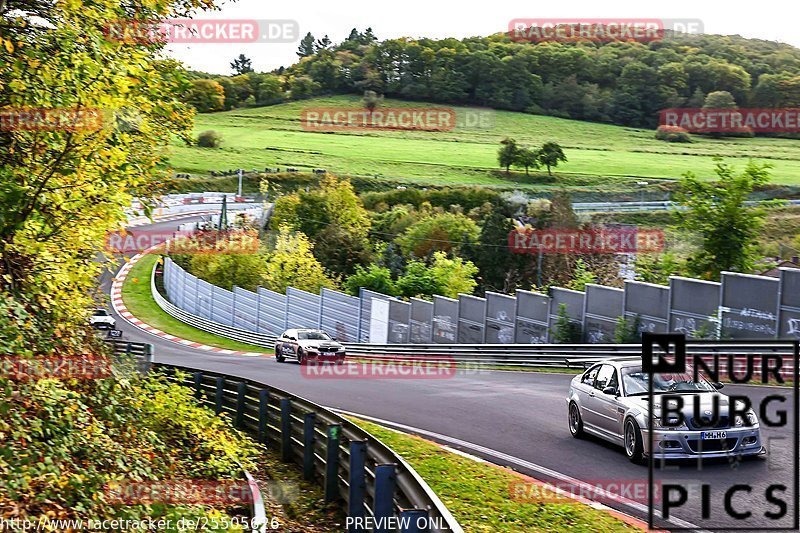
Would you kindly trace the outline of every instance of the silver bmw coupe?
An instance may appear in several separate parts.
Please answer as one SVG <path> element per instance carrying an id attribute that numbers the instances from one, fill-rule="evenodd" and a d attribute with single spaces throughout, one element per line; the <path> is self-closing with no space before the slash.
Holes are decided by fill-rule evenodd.
<path id="1" fill-rule="evenodd" d="M 575 438 L 590 434 L 622 446 L 631 462 L 640 463 L 650 454 L 659 459 L 688 459 L 700 457 L 741 457 L 765 453 L 761 441 L 758 419 L 752 409 L 731 419 L 729 397 L 719 392 L 723 385 L 700 378 L 696 383 L 691 373 L 653 374 L 652 383 L 654 397 L 653 428 L 653 450 L 649 450 L 649 396 L 650 376 L 642 370 L 641 358 L 617 358 L 597 363 L 571 381 L 567 399 L 569 430 Z M 659 418 L 662 412 L 661 398 L 679 396 L 684 399 L 681 415 L 664 421 Z"/>

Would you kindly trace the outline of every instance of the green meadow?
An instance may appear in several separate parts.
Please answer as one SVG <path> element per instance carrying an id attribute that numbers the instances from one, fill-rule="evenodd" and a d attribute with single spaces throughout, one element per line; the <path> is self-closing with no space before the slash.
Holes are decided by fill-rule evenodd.
<path id="1" fill-rule="evenodd" d="M 335 133 L 307 131 L 300 122 L 303 109 L 319 107 L 361 107 L 361 100 L 354 96 L 335 96 L 269 106 L 198 115 L 195 122 L 195 131 L 216 130 L 223 135 L 223 145 L 217 149 L 190 147 L 177 140 L 172 144 L 170 161 L 175 171 L 206 177 L 211 171 L 241 168 L 262 170 L 266 167 L 294 167 L 302 171 L 320 167 L 341 175 L 373 177 L 399 182 L 413 182 L 437 185 L 477 185 L 503 187 L 630 185 L 639 180 L 673 180 L 689 170 L 710 178 L 717 155 L 735 166 L 743 167 L 750 158 L 772 163 L 773 181 L 778 184 L 800 185 L 800 140 L 768 138 L 738 138 L 716 139 L 694 135 L 692 144 L 673 144 L 655 140 L 653 131 L 513 112 L 480 110 L 489 121 L 480 127 L 458 127 L 449 131 L 340 131 Z M 514 138 L 522 145 L 538 146 L 547 141 L 555 141 L 562 145 L 569 160 L 558 167 L 552 179 L 543 169 L 526 176 L 524 170 L 515 169 L 510 177 L 497 167 L 496 154 L 500 141 L 506 137 Z M 381 107 L 444 107 L 439 104 L 415 103 L 386 99 Z M 469 108 L 456 107 L 456 115 L 462 117 L 470 112 Z"/>

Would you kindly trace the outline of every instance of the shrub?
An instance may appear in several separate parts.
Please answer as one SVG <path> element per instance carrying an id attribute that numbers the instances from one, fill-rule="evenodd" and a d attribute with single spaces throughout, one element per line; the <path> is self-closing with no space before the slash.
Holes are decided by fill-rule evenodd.
<path id="1" fill-rule="evenodd" d="M 211 148 L 218 148 L 222 142 L 222 138 L 221 134 L 213 130 L 206 130 L 208 131 L 201 132 L 198 136 L 197 142 L 198 146 L 202 147 Z"/>
<path id="2" fill-rule="evenodd" d="M 582 339 L 582 328 L 579 324 L 572 321 L 569 316 L 566 304 L 561 303 L 558 312 L 558 317 L 551 331 L 552 339 L 554 343 L 560 344 L 579 343 Z"/>
<path id="3" fill-rule="evenodd" d="M 692 139 L 687 130 L 677 126 L 662 125 L 657 128 L 655 135 L 656 139 L 668 142 L 691 143 Z"/>

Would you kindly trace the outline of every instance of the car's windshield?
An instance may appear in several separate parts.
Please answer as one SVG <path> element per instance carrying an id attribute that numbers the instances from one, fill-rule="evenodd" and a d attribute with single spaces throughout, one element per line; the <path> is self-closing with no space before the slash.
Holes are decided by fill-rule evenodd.
<path id="1" fill-rule="evenodd" d="M 299 332 L 299 340 L 332 340 L 327 334 L 323 332 L 318 332 L 308 331 L 306 332 Z"/>
<path id="2" fill-rule="evenodd" d="M 653 374 L 652 386 L 654 394 L 712 392 L 717 389 L 700 375 L 698 382 L 693 381 L 693 372 L 690 368 L 686 373 L 659 373 Z M 648 395 L 649 375 L 642 371 L 641 366 L 622 367 L 622 380 L 626 396 Z"/>
<path id="3" fill-rule="evenodd" d="M 102 309 L 98 309 L 94 311 L 93 316 L 109 316 L 107 311 Z"/>

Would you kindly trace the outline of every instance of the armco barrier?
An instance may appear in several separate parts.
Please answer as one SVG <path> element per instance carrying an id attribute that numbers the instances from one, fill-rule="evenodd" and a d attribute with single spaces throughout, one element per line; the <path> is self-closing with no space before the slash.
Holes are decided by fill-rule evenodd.
<path id="1" fill-rule="evenodd" d="M 155 368 L 163 370 L 176 382 L 194 389 L 196 398 L 219 414 L 228 413 L 236 427 L 249 432 L 265 445 L 278 451 L 284 461 L 298 463 L 307 481 L 317 480 L 324 486 L 325 502 L 341 502 L 349 517 L 388 518 L 426 517 L 428 528 L 418 530 L 413 522 L 401 532 L 421 531 L 462 533 L 462 528 L 434 492 L 408 463 L 383 443 L 347 419 L 323 407 L 285 391 L 252 380 L 176 366 L 156 363 Z"/>

